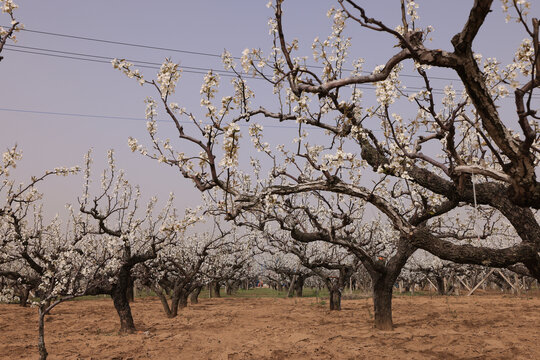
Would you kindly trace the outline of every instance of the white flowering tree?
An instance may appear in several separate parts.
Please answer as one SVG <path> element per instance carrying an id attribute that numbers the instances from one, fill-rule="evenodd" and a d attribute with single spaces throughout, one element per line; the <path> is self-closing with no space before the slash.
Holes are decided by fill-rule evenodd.
<path id="1" fill-rule="evenodd" d="M 224 284 L 228 295 L 231 295 L 233 290 L 245 280 L 251 277 L 251 271 L 253 263 L 253 243 L 251 235 L 235 228 L 220 247 L 212 251 L 202 271 L 202 273 L 209 287 L 211 297 L 221 297 L 221 288 Z"/>
<path id="2" fill-rule="evenodd" d="M 131 290 L 134 282 L 132 271 L 135 266 L 156 258 L 159 252 L 165 245 L 175 241 L 189 225 L 193 224 L 199 219 L 190 212 L 185 218 L 178 218 L 172 205 L 173 199 L 172 193 L 167 202 L 158 213 L 155 209 L 158 200 L 152 197 L 146 204 L 141 206 L 140 191 L 126 180 L 123 171 L 116 169 L 113 151 L 108 151 L 109 167 L 103 171 L 99 189 L 92 190 L 90 170 L 91 159 L 89 154 L 86 158 L 85 183 L 83 194 L 79 201 L 80 216 L 78 222 L 82 232 L 99 244 L 100 252 L 96 253 L 95 262 L 103 258 L 109 259 L 101 271 L 102 279 L 93 289 L 94 294 L 107 294 L 111 296 L 120 319 L 120 332 L 135 332 L 135 327 L 129 303 Z"/>
<path id="3" fill-rule="evenodd" d="M 454 213 L 450 216 L 440 217 L 431 223 L 431 230 L 434 235 L 440 238 L 453 240 L 463 244 L 474 242 L 479 245 L 503 248 L 516 244 L 517 235 L 506 219 L 496 210 L 487 206 L 478 206 L 475 210 L 468 212 Z M 414 255 L 406 266 L 406 275 L 399 278 L 409 283 L 419 280 L 426 281 L 432 284 L 442 296 L 448 293 L 464 284 L 464 277 L 474 276 L 475 270 L 483 267 L 460 264 L 439 259 L 426 252 L 419 252 Z"/>
<path id="4" fill-rule="evenodd" d="M 16 42 L 16 38 L 15 33 L 23 29 L 23 25 L 15 18 L 14 12 L 19 6 L 11 0 L 0 0 L 0 6 L 2 14 L 6 14 L 9 18 L 10 26 L 7 28 L 0 26 L 0 61 L 2 61 L 3 57 L 1 54 L 5 44 L 9 40 Z"/>
<path id="5" fill-rule="evenodd" d="M 275 198 L 272 208 L 260 212 L 256 222 L 247 220 L 253 217 L 253 209 L 249 215 L 241 214 L 235 220 L 242 225 L 249 226 L 264 231 L 269 243 L 280 248 L 282 252 L 289 252 L 298 257 L 302 266 L 309 269 L 323 280 L 330 292 L 332 309 L 340 309 L 342 290 L 355 272 L 360 268 L 360 264 L 365 268 L 371 279 L 376 327 L 380 329 L 392 329 L 392 312 L 391 307 L 393 286 L 403 267 L 416 249 L 380 218 L 368 220 L 365 214 L 365 204 L 353 197 L 320 192 L 313 192 L 310 197 L 307 193 Z M 396 201 L 406 202 L 403 196 L 399 196 Z M 272 223 L 277 224 L 278 230 L 273 230 Z M 397 183 L 394 189 L 399 193 Z M 373 193 L 378 193 L 378 189 L 374 188 Z M 405 214 L 408 209 L 401 209 Z M 393 195 L 387 194 L 390 200 Z"/>
<path id="6" fill-rule="evenodd" d="M 96 272 L 102 264 L 90 264 L 86 255 L 92 251 L 74 222 L 63 225 L 57 216 L 48 222 L 44 219 L 41 209 L 42 195 L 36 186 L 49 177 L 55 175 L 65 176 L 74 174 L 79 171 L 78 167 L 68 168 L 56 168 L 41 175 L 32 177 L 27 184 L 17 182 L 11 177 L 10 172 L 21 158 L 21 154 L 15 146 L 4 153 L 0 167 L 0 176 L 1 180 L 0 191 L 2 198 L 0 205 L 0 227 L 1 231 L 0 258 L 0 277 L 3 283 L 2 301 L 9 301 L 18 295 L 24 303 L 29 295 L 32 294 L 32 302 L 38 309 L 39 335 L 38 346 L 40 359 L 46 359 L 48 354 L 45 345 L 45 318 L 55 306 L 65 301 L 91 292 Z M 21 286 L 25 289 L 19 293 L 13 291 Z"/>
<path id="7" fill-rule="evenodd" d="M 303 266 L 311 270 L 316 275 L 323 280 L 329 292 L 329 306 L 330 310 L 341 310 L 341 300 L 343 292 L 351 277 L 358 269 L 359 263 L 358 259 L 339 246 L 331 245 L 325 242 L 311 243 L 311 244 L 302 249 L 294 247 L 292 253 L 296 255 L 301 261 Z"/>
<path id="8" fill-rule="evenodd" d="M 298 258 L 289 251 L 281 251 L 280 247 L 270 246 L 271 240 L 274 235 L 273 232 L 265 231 L 260 237 L 257 246 L 263 252 L 257 257 L 261 270 L 261 274 L 262 278 L 271 284 L 276 290 L 283 290 L 286 286 L 288 289 L 287 296 L 290 297 L 294 296 L 299 297 L 303 297 L 303 290 L 306 280 L 313 276 L 312 272 L 308 269 L 302 266 Z M 286 233 L 283 233 L 284 239 L 279 239 L 284 241 L 287 237 Z"/>
<path id="9" fill-rule="evenodd" d="M 211 258 L 221 252 L 222 248 L 228 246 L 228 238 L 231 232 L 222 230 L 216 222 L 212 232 L 198 232 L 184 236 L 164 246 L 156 258 L 145 264 L 140 269 L 141 274 L 139 278 L 142 284 L 150 288 L 159 296 L 167 317 L 172 318 L 176 317 L 179 309 L 187 306 L 189 294 L 196 292 L 192 299 L 195 304 L 198 300 L 198 294 L 207 280 L 204 275 L 205 268 L 212 262 Z M 167 293 L 171 298 L 171 303 L 168 302 Z"/>
<path id="10" fill-rule="evenodd" d="M 35 244 L 32 249 L 32 256 L 37 264 L 42 267 L 43 271 L 40 275 L 40 282 L 38 288 L 34 290 L 34 295 L 39 299 L 36 304 L 38 308 L 38 329 L 39 333 L 38 348 L 41 359 L 46 359 L 48 355 L 45 345 L 45 318 L 55 306 L 73 298 L 94 293 L 102 280 L 101 269 L 107 265 L 107 258 L 103 258 L 99 261 L 91 261 L 92 255 L 101 249 L 77 230 L 76 226 L 69 226 L 64 230 L 64 226 L 59 221 L 55 221 L 42 230 L 42 234 L 39 238 L 39 245 Z"/>
<path id="11" fill-rule="evenodd" d="M 306 278 L 313 275 L 317 276 L 323 281 L 329 292 L 329 306 L 330 310 L 341 310 L 341 298 L 344 288 L 348 284 L 351 277 L 357 270 L 359 266 L 358 258 L 342 247 L 328 242 L 322 241 L 296 242 L 288 236 L 282 232 L 278 232 L 271 235 L 267 234 L 270 245 L 275 247 L 285 254 L 292 254 L 298 259 L 299 265 L 308 270 L 302 282 L 302 286 Z"/>
<path id="12" fill-rule="evenodd" d="M 232 81 L 232 93 L 217 100 L 220 78 L 213 71 L 206 74 L 201 92 L 202 117 L 171 101 L 181 73 L 177 65 L 166 59 L 155 80 L 147 80 L 125 60 L 114 60 L 113 65 L 143 85 L 154 86 L 160 100 L 147 99 L 148 129 L 152 144 L 151 150 L 130 137 L 129 144 L 132 150 L 176 168 L 200 190 L 221 189 L 222 196 L 216 202 L 231 220 L 246 212 L 268 212 L 294 194 L 320 192 L 340 194 L 371 204 L 393 228 L 406 256 L 395 261 L 400 269 L 415 248 L 422 248 L 439 257 L 454 262 L 514 268 L 540 279 L 540 226 L 533 212 L 540 207 L 540 189 L 536 177 L 539 157 L 538 117 L 532 101 L 540 84 L 539 21 L 528 17 L 529 3 L 525 1 L 503 2 L 504 10 L 522 25 L 526 39 L 514 49 L 514 61 L 504 67 L 492 57 L 484 59 L 473 51 L 473 42 L 493 6 L 493 0 L 475 0 L 460 32 L 452 38 L 453 50 L 429 49 L 429 34 L 434 33 L 433 27 L 418 28 L 418 4 L 410 0 L 402 0 L 398 7 L 402 14 L 400 23 L 391 25 L 370 17 L 358 1 L 337 0 L 338 8 L 328 11 L 334 25 L 328 39 L 314 39 L 311 55 L 318 64 L 317 68 L 309 65 L 296 40 L 288 41 L 283 29 L 283 0 L 268 3 L 276 15 L 269 22 L 273 43 L 267 55 L 258 49 L 244 51 L 239 66 L 227 51 L 222 55 L 225 68 L 238 74 Z M 487 206 L 502 214 L 519 236 L 519 241 L 502 246 L 476 240 L 456 241 L 456 236 L 439 236 L 432 227 L 439 217 L 459 207 L 474 215 L 479 206 Z M 384 33 L 396 41 L 395 53 L 385 64 L 364 72 L 362 59 L 348 59 L 353 40 L 346 36 L 346 25 L 351 23 L 361 30 Z M 159 139 L 156 123 L 157 110 L 162 108 L 175 124 L 180 142 L 192 144 L 181 152 L 174 149 L 170 139 Z M 254 96 L 246 77 L 253 76 L 267 81 L 277 99 L 271 108 L 253 107 Z M 459 77 L 465 90 L 459 96 L 450 84 L 441 95 L 434 91 L 431 79 L 436 68 L 450 69 Z M 295 124 L 288 143 L 284 136 L 271 146 L 262 125 L 256 122 L 261 118 Z M 408 66 L 423 82 L 422 90 L 408 93 L 401 73 Z M 500 109 L 512 88 L 515 99 L 515 118 L 503 121 Z M 240 153 L 243 131 L 241 121 L 250 121 L 248 137 L 255 151 Z M 372 85 L 377 98 L 371 102 L 365 100 L 361 86 Z M 380 328 L 389 328 L 390 321 L 384 320 Z M 392 291 L 389 277 L 385 292 Z M 512 131 L 509 123 L 520 129 Z"/>

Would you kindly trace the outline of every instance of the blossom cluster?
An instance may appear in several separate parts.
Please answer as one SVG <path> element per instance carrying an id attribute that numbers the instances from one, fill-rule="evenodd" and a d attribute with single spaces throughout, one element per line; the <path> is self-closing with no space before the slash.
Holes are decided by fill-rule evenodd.
<path id="1" fill-rule="evenodd" d="M 175 92 L 176 85 L 181 75 L 181 69 L 179 69 L 179 64 L 173 63 L 170 59 L 166 59 L 161 66 L 159 71 L 157 75 L 157 82 L 159 85 L 161 96 L 164 99 Z"/>
<path id="2" fill-rule="evenodd" d="M 114 58 L 111 62 L 112 65 L 114 69 L 117 69 L 123 72 L 124 74 L 130 78 L 134 78 L 138 81 L 141 86 L 145 84 L 145 81 L 143 76 L 141 72 L 137 69 L 132 69 L 133 65 L 132 63 L 124 59 L 120 59 Z"/>

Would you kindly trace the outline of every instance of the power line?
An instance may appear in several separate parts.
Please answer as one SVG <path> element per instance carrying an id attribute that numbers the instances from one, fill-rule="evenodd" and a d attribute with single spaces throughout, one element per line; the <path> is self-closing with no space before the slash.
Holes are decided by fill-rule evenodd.
<path id="1" fill-rule="evenodd" d="M 8 47 L 4 50 L 23 53 L 75 60 L 106 64 L 110 65 L 109 57 L 88 54 L 64 51 L 40 48 L 14 45 L 7 45 Z M 221 76 L 234 78 L 237 76 L 233 71 L 219 70 L 215 70 L 210 68 L 206 68 L 186 66 L 180 66 L 184 73 L 199 74 L 205 75 L 210 69 Z M 131 62 L 137 67 L 158 70 L 162 64 L 152 62 L 133 60 L 128 60 Z M 410 86 L 403 91 L 406 93 L 423 90 L 423 88 Z M 374 87 L 366 85 L 358 85 L 357 88 L 373 90 Z M 245 78 L 260 80 L 265 80 L 262 78 L 244 74 Z M 444 94 L 443 89 L 433 89 L 433 94 Z M 23 49 L 33 49 L 38 51 L 26 50 L 20 50 Z M 196 70 L 205 70 L 205 72 L 201 71 Z"/>
<path id="2" fill-rule="evenodd" d="M 105 119 L 122 120 L 133 121 L 149 121 L 145 118 L 141 118 L 121 116 L 99 115 L 92 114 L 72 113 L 59 112 L 43 111 L 20 109 L 6 108 L 0 108 L 0 111 L 7 112 L 24 113 L 44 115 L 64 116 L 69 117 L 79 117 L 86 118 Z M 283 128 L 298 129 L 298 126 L 276 125 L 267 125 L 265 124 L 262 126 L 270 128 Z M 157 119 L 156 122 L 165 123 L 173 125 L 175 123 L 171 120 L 161 119 Z M 192 121 L 183 120 L 179 120 L 179 123 L 185 124 L 189 124 L 193 125 Z M 239 126 L 245 127 L 249 127 L 249 124 L 240 123 Z M 205 122 L 203 125 L 207 125 Z M 208 125 L 212 125 L 209 122 Z"/>
<path id="3" fill-rule="evenodd" d="M 22 31 L 44 35 L 75 39 L 103 43 L 132 47 L 180 53 L 217 58 L 221 58 L 221 54 L 181 49 L 168 48 L 164 47 L 158 47 L 149 45 L 132 43 L 128 42 L 102 39 L 91 37 L 66 34 L 45 31 L 35 30 L 24 28 Z M 430 79 L 450 81 L 461 81 L 461 79 L 444 77 L 430 76 Z M 422 78 L 420 75 L 402 74 L 403 77 Z M 308 65 L 308 67 L 322 69 L 325 67 L 318 65 Z M 242 58 L 238 57 L 232 56 L 233 59 L 239 60 Z M 371 73 L 371 72 L 363 70 L 362 73 Z M 350 69 L 342 69 L 345 71 L 354 71 Z"/>
<path id="4" fill-rule="evenodd" d="M 80 53 L 41 48 L 7 44 L 6 51 L 10 51 L 59 58 L 99 63 L 110 65 L 110 61 L 111 57 Z M 224 70 L 216 70 L 209 68 L 186 66 L 179 66 L 183 73 L 206 75 L 209 70 L 223 77 L 236 78 L 237 76 L 235 72 Z M 135 67 L 159 70 L 161 65 L 160 63 L 137 60 L 125 59 L 133 63 Z M 404 93 L 411 94 L 417 91 L 421 91 L 426 89 L 421 87 L 408 86 L 400 91 Z M 445 91 L 442 89 L 432 88 L 432 93 L 438 95 L 444 95 Z M 250 75 L 244 73 L 242 77 L 257 80 L 264 80 L 263 78 Z M 364 85 L 357 85 L 358 88 L 366 90 L 374 90 L 374 86 Z M 540 95 L 532 95 L 533 100 L 540 97 Z M 508 94 L 507 98 L 514 98 L 514 95 Z M 454 90 L 459 91 L 463 91 L 462 87 Z M 22 49 L 30 49 L 28 50 L 20 50 Z"/>
<path id="5" fill-rule="evenodd" d="M 66 59 L 83 61 L 99 63 L 106 64 L 110 65 L 112 62 L 108 61 L 97 59 L 78 57 L 58 54 L 52 54 L 27 50 L 23 50 L 8 48 L 3 49 L 9 51 L 39 55 L 60 58 Z M 205 75 L 208 73 L 201 71 L 189 70 L 190 67 L 182 67 L 184 73 L 199 74 Z M 222 76 L 229 77 L 236 77 L 236 75 L 225 73 L 219 70 L 212 70 Z M 136 67 L 159 70 L 159 67 L 141 64 Z M 250 78 L 254 78 L 253 76 L 247 76 Z"/>
<path id="6" fill-rule="evenodd" d="M 41 55 L 51 56 L 53 55 L 48 53 L 66 55 L 70 55 L 64 58 L 79 60 L 77 59 L 88 60 L 80 57 L 85 57 L 102 60 L 103 61 L 95 61 L 110 64 L 113 57 L 109 56 L 102 56 L 69 51 L 65 51 L 43 48 L 24 46 L 18 45 L 6 44 L 6 50 L 9 49 L 12 51 L 24 52 Z M 135 66 L 153 69 L 160 69 L 162 63 L 128 59 L 125 60 L 134 64 Z M 181 65 L 179 67 L 182 69 L 205 71 L 204 74 L 211 70 L 214 72 L 232 75 L 236 77 L 236 73 L 232 71 L 222 70 L 217 70 L 209 68 Z M 243 72 L 242 75 L 247 75 L 247 77 L 254 78 L 254 77 Z M 29 50 L 40 51 L 39 53 L 29 51 Z M 143 66 L 145 65 L 155 65 L 153 66 Z M 26 51 L 18 50 L 20 49 L 24 49 Z M 57 57 L 63 57 L 62 55 Z M 76 57 L 70 57 L 72 56 L 78 56 Z"/>
<path id="7" fill-rule="evenodd" d="M 133 47 L 172 52 L 211 57 L 216 57 L 221 58 L 221 55 L 204 52 L 161 47 L 152 46 L 148 45 L 131 43 L 125 42 L 94 38 L 90 37 L 65 34 L 44 31 L 34 30 L 24 28 L 23 31 L 27 32 L 59 37 L 69 38 L 88 41 L 104 43 Z M 236 59 L 241 59 L 238 57 L 233 57 Z"/>
<path id="8" fill-rule="evenodd" d="M 29 50 L 41 51 L 61 54 L 74 55 L 106 60 L 110 63 L 112 57 L 81 53 L 67 51 L 63 51 L 51 49 L 42 48 L 25 46 L 19 45 L 5 44 L 6 48 L 26 49 Z M 161 66 L 162 64 L 157 62 L 153 62 L 143 61 L 138 60 L 124 59 L 130 62 L 134 62 L 142 64 Z M 206 70 L 206 68 L 191 67 L 187 66 L 182 66 L 183 68 L 187 68 L 199 70 Z"/>
<path id="9" fill-rule="evenodd" d="M 18 45 L 6 44 L 6 49 L 22 49 L 39 51 L 51 53 L 80 56 L 98 59 L 103 59 L 110 63 L 110 61 L 113 57 L 106 56 L 102 56 L 66 51 L 25 46 Z M 125 60 L 133 63 L 138 66 L 143 67 L 142 65 L 154 65 L 158 68 L 152 67 L 148 67 L 146 68 L 158 69 L 162 64 L 160 63 L 129 59 L 125 59 Z M 184 69 L 199 70 L 204 70 L 208 71 L 211 68 L 205 68 L 188 66 L 180 65 L 180 68 Z M 233 71 L 221 70 L 211 70 L 215 72 L 226 73 L 234 75 L 236 74 Z M 413 76 L 403 74 L 400 76 Z M 345 71 L 351 71 L 350 69 Z M 417 75 L 412 77 L 418 77 Z M 363 71 L 366 73 L 368 71 Z"/>
<path id="10" fill-rule="evenodd" d="M 92 114 L 70 113 L 60 112 L 45 111 L 31 110 L 22 109 L 4 108 L 0 108 L 0 111 L 6 112 L 25 113 L 43 115 L 52 115 L 56 116 L 77 117 L 87 118 L 104 119 L 123 120 L 132 121 L 149 121 L 145 118 L 130 117 L 122 116 L 98 115 Z M 277 128 L 298 129 L 298 126 L 277 125 L 273 125 L 263 124 L 264 128 Z M 165 123 L 172 125 L 175 123 L 171 120 L 161 119 L 157 119 L 156 122 Z M 179 120 L 179 123 L 185 124 L 194 125 L 192 121 L 183 120 Z M 249 124 L 242 123 L 238 123 L 239 126 L 244 127 L 249 127 Z M 378 132 L 382 132 L 382 130 L 376 129 L 370 129 L 370 131 Z M 323 128 L 313 127 L 313 129 L 318 130 L 324 130 Z M 213 125 L 210 123 L 203 123 L 203 125 Z"/>
<path id="11" fill-rule="evenodd" d="M 110 64 L 111 57 L 50 49 L 25 46 L 18 45 L 6 44 L 5 50 L 31 54 L 76 60 Z M 29 32 L 54 36 L 69 37 L 85 40 L 141 47 L 163 50 L 167 50 L 167 48 L 161 48 L 143 45 L 112 41 L 87 37 L 41 31 L 36 30 L 22 29 Z M 224 77 L 237 77 L 236 73 L 231 71 L 189 66 L 180 66 L 184 73 L 199 74 L 205 75 L 210 70 Z M 128 60 L 138 67 L 158 70 L 162 63 L 135 60 Z M 219 57 L 221 55 L 200 52 L 196 52 L 176 49 L 175 51 L 182 52 L 187 52 L 192 54 Z M 405 93 L 424 90 L 424 88 L 410 86 L 406 88 L 414 91 L 404 90 Z M 444 90 L 433 88 L 432 93 L 437 94 L 444 94 Z M 246 74 L 243 75 L 247 78 L 262 80 L 262 78 Z M 432 79 L 439 79 L 460 81 L 457 79 L 445 78 L 439 77 L 429 77 Z M 421 78 L 421 76 L 415 75 L 399 74 L 403 77 L 410 77 Z M 364 86 L 357 86 L 362 89 L 372 89 L 372 87 Z M 312 66 L 310 67 L 323 68 L 322 66 Z M 511 94 L 507 97 L 514 97 Z M 533 94 L 533 98 L 538 97 Z M 369 73 L 367 70 L 362 72 Z M 233 58 L 239 59 L 237 56 Z M 463 89 L 455 89 L 460 91 Z M 41 51 L 36 52 L 31 50 Z"/>

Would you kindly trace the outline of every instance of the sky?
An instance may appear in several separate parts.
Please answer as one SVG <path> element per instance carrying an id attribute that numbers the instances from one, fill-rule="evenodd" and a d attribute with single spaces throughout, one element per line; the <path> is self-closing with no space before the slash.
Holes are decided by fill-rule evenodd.
<path id="1" fill-rule="evenodd" d="M 196 206 L 200 200 L 200 193 L 177 172 L 129 150 L 127 140 L 130 135 L 146 143 L 147 138 L 144 117 L 144 97 L 156 94 L 148 87 L 141 87 L 106 63 L 115 57 L 158 63 L 169 57 L 187 67 L 222 69 L 219 57 L 185 53 L 189 51 L 216 55 L 226 49 L 238 57 L 244 48 L 268 49 L 271 45 L 267 22 L 273 12 L 265 6 L 267 0 L 245 0 L 223 1 L 214 0 L 182 1 L 101 0 L 87 1 L 59 0 L 19 0 L 16 16 L 29 31 L 18 33 L 17 47 L 6 46 L 0 66 L 0 150 L 17 144 L 24 156 L 14 175 L 18 181 L 26 181 L 30 176 L 58 166 L 82 165 L 84 154 L 92 147 L 96 173 L 105 166 L 105 155 L 108 149 L 115 149 L 118 167 L 123 168 L 131 182 L 140 185 L 144 194 L 165 199 L 171 191 L 177 195 L 177 207 Z M 311 43 L 315 37 L 325 38 L 331 31 L 331 24 L 325 13 L 332 6 L 338 6 L 337 1 L 317 0 L 287 0 L 284 6 L 285 31 L 288 39 L 298 38 L 302 46 L 300 51 L 309 56 Z M 450 39 L 463 25 L 473 0 L 444 1 L 443 0 L 418 1 L 421 26 L 432 24 L 435 30 L 431 47 L 451 50 Z M 523 30 L 513 23 L 505 24 L 499 1 L 494 1 L 493 10 L 475 42 L 475 49 L 486 57 L 493 56 L 505 62 L 510 61 L 517 45 L 523 37 Z M 366 71 L 382 63 L 395 52 L 395 41 L 388 35 L 366 31 L 350 23 L 348 33 L 353 39 L 352 58 L 366 57 Z M 40 186 L 46 196 L 45 211 L 49 214 L 63 211 L 64 203 L 74 203 L 82 188 L 82 180 L 78 177 L 52 179 Z M 184 72 L 174 100 L 194 112 L 200 111 L 199 92 L 203 74 Z M 394 26 L 399 24 L 399 1 L 395 0 L 358 1 L 366 6 L 370 16 L 377 17 Z M 40 52 L 36 48 L 98 56 L 93 62 L 19 52 L 12 50 Z M 43 34 L 34 31 L 53 33 L 170 49 L 160 50 Z M 273 105 L 271 97 L 259 96 L 254 105 Z M 269 128 L 269 136 L 278 139 L 283 133 L 283 128 Z M 451 83 L 460 88 L 458 81 L 442 80 L 433 84 L 437 89 Z M 160 122 L 160 128 L 169 136 L 175 136 L 172 126 Z M 253 88 L 263 94 L 269 89 L 253 80 Z M 455 79 L 457 75 L 441 70 L 437 75 Z M 148 77 L 157 70 L 140 68 Z M 0 25 L 7 25 L 7 17 L 1 16 Z M 534 4 L 531 13 L 538 13 L 538 4 Z M 418 80 L 410 79 L 412 86 Z"/>

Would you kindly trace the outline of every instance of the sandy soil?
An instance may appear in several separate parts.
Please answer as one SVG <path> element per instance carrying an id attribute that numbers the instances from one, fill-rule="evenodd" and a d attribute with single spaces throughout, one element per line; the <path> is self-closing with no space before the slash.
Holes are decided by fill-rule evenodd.
<path id="1" fill-rule="evenodd" d="M 166 319 L 158 300 L 149 298 L 137 300 L 133 305 L 133 312 L 139 331 L 131 335 L 118 335 L 118 320 L 111 301 L 107 299 L 78 301 L 60 304 L 46 320 L 46 343 L 51 359 L 245 359 L 540 359 L 540 297 L 490 296 L 465 297 L 399 297 L 394 300 L 394 320 L 396 327 L 392 332 L 375 331 L 372 326 L 372 300 L 344 300 L 342 312 L 331 312 L 313 298 L 293 299 L 247 298 L 202 299 L 198 305 L 190 306 L 174 319 Z M 0 305 L 0 359 L 37 359 L 37 309 L 21 308 L 16 305 Z"/>

